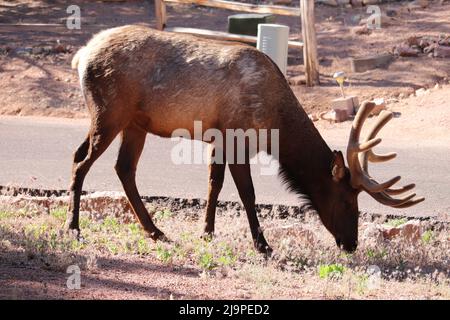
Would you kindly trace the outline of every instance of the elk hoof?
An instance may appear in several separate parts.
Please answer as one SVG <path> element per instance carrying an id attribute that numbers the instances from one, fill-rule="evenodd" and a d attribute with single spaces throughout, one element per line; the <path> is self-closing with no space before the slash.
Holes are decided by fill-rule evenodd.
<path id="1" fill-rule="evenodd" d="M 156 241 L 160 241 L 170 243 L 171 241 L 162 231 L 158 230 L 154 231 L 149 233 L 150 238 L 156 242 Z"/>
<path id="2" fill-rule="evenodd" d="M 212 240 L 214 237 L 214 232 L 208 232 L 206 231 L 199 237 L 203 240 L 208 242 Z"/>
<path id="3" fill-rule="evenodd" d="M 271 257 L 273 253 L 273 249 L 266 243 L 260 243 L 262 244 L 257 244 L 257 251 L 265 256 L 265 258 L 269 258 Z"/>
<path id="4" fill-rule="evenodd" d="M 70 227 L 66 227 L 66 233 L 69 237 L 73 237 L 74 238 L 78 241 L 82 242 L 84 240 L 82 236 L 79 228 L 73 228 L 69 226 Z"/>

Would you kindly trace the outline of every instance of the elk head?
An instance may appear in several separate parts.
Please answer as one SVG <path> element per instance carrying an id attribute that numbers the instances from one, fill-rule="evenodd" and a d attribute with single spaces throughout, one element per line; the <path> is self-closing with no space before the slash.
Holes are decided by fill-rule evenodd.
<path id="1" fill-rule="evenodd" d="M 334 151 L 331 169 L 331 182 L 327 183 L 325 193 L 326 200 L 316 204 L 321 218 L 325 226 L 334 236 L 338 246 L 349 252 L 353 252 L 357 248 L 358 230 L 358 209 L 357 196 L 363 190 L 380 203 L 396 208 L 406 208 L 423 201 L 424 198 L 412 199 L 417 195 L 413 193 L 402 198 L 393 198 L 392 196 L 404 193 L 414 188 L 416 184 L 410 184 L 400 188 L 392 188 L 400 179 L 400 175 L 382 183 L 378 183 L 368 173 L 368 162 L 385 162 L 396 157 L 396 153 L 391 153 L 382 155 L 374 153 L 372 149 L 380 143 L 381 139 L 376 137 L 381 128 L 392 119 L 393 113 L 386 111 L 382 111 L 365 139 L 360 143 L 360 134 L 364 123 L 375 106 L 373 102 L 364 102 L 355 117 L 351 129 L 347 150 L 347 156 L 348 168 L 345 167 L 344 159 L 341 152 Z"/>

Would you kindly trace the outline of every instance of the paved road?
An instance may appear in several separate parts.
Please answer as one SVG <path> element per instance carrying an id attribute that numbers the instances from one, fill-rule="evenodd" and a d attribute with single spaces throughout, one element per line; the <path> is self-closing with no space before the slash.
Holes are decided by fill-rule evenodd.
<path id="1" fill-rule="evenodd" d="M 71 120 L 40 118 L 0 117 L 0 185 L 11 184 L 35 188 L 66 189 L 69 184 L 72 153 L 85 136 L 88 128 L 88 120 Z M 434 146 L 420 145 L 416 141 L 409 144 L 402 143 L 394 146 L 399 155 L 397 159 L 387 164 L 378 165 L 372 172 L 381 180 L 400 174 L 408 177 L 403 183 L 417 182 L 417 194 L 426 196 L 427 201 L 412 208 L 397 210 L 379 205 L 364 193 L 360 197 L 360 208 L 364 211 L 379 213 L 393 213 L 411 215 L 433 215 L 450 213 L 450 177 L 449 146 Z M 138 184 L 142 195 L 150 195 L 194 198 L 204 198 L 207 190 L 207 165 L 174 165 L 170 159 L 171 149 L 175 144 L 171 140 L 149 135 L 138 169 Z M 113 168 L 118 147 L 118 138 L 112 145 L 94 165 L 87 177 L 84 189 L 101 191 L 112 190 L 123 190 Z M 259 167 L 255 164 L 252 168 L 258 203 L 297 204 L 296 196 L 285 191 L 277 176 L 260 176 Z M 323 134 L 332 148 L 345 150 L 347 131 L 341 128 L 332 132 L 329 130 Z M 220 197 L 223 200 L 238 200 L 237 192 L 227 169 L 224 187 Z M 389 137 L 383 145 L 393 146 L 395 137 Z M 382 152 L 392 150 L 380 148 Z"/>

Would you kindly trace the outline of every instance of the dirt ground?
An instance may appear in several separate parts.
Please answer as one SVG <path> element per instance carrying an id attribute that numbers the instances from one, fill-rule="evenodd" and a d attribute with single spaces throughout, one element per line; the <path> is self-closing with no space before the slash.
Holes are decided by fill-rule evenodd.
<path id="1" fill-rule="evenodd" d="M 275 253 L 268 261 L 253 250 L 247 219 L 240 206 L 221 207 L 218 213 L 215 237 L 211 240 L 200 240 L 204 206 L 183 205 L 170 199 L 146 202 L 146 206 L 158 225 L 173 242 L 169 243 L 156 243 L 146 238 L 142 229 L 130 212 L 120 211 L 122 198 L 111 199 L 106 206 L 98 207 L 98 202 L 82 206 L 81 220 L 82 242 L 62 231 L 67 209 L 59 205 L 56 197 L 48 200 L 54 205 L 38 206 L 33 198 L 25 198 L 26 203 L 21 202 L 11 206 L 11 201 L 0 200 L 0 298 L 5 299 L 391 299 L 450 299 L 449 257 L 448 252 L 450 242 L 448 223 L 431 220 L 413 223 L 418 229 L 407 236 L 389 239 L 380 231 L 403 226 L 407 220 L 378 217 L 373 221 L 370 215 L 361 216 L 359 248 L 354 254 L 346 254 L 337 248 L 333 238 L 325 229 L 316 215 L 306 211 L 298 212 L 296 217 L 281 217 L 272 209 L 260 209 L 262 228 Z M 80 289 L 71 289 L 67 285 L 70 276 L 67 272 L 69 266 L 79 266 L 81 285 Z"/>
<path id="2" fill-rule="evenodd" d="M 40 115 L 70 117 L 87 117 L 86 111 L 79 91 L 77 74 L 69 66 L 73 55 L 92 35 L 105 28 L 133 23 L 154 25 L 154 9 L 152 3 L 145 1 L 111 2 L 71 1 L 81 7 L 82 21 L 81 31 L 65 29 L 66 1 L 21 1 L 0 1 L 0 114 L 17 115 Z M 347 72 L 348 80 L 346 93 L 358 95 L 360 99 L 408 97 L 415 89 L 432 87 L 437 83 L 447 82 L 450 74 L 449 58 L 431 58 L 426 55 L 396 58 L 386 69 L 377 69 L 360 73 L 351 73 L 349 58 L 392 51 L 394 46 L 412 36 L 437 36 L 450 33 L 450 3 L 439 4 L 435 0 L 428 8 L 411 11 L 407 9 L 407 2 L 399 2 L 381 6 L 382 12 L 389 12 L 392 16 L 386 24 L 369 35 L 357 35 L 353 32 L 362 18 L 366 17 L 365 8 L 336 8 L 318 5 L 316 10 L 321 80 L 323 86 L 312 88 L 294 84 L 293 89 L 306 110 L 313 113 L 328 109 L 331 100 L 339 96 L 339 90 L 332 78 L 333 73 L 341 70 Z M 233 12 L 217 9 L 178 5 L 168 7 L 168 26 L 198 27 L 226 31 L 227 17 Z M 300 51 L 290 50 L 289 59 L 288 78 L 303 75 L 302 55 Z M 297 18 L 279 16 L 276 21 L 291 26 L 291 39 L 299 39 L 300 25 Z"/>
<path id="3" fill-rule="evenodd" d="M 94 217 L 88 212 L 82 213 L 83 242 L 76 242 L 61 231 L 67 209 L 14 210 L 0 206 L 0 298 L 17 299 L 288 299 L 449 299 L 449 240 L 448 224 L 438 228 L 426 221 L 420 241 L 412 245 L 398 240 L 384 241 L 367 234 L 372 222 L 362 221 L 360 228 L 361 242 L 355 255 L 345 255 L 337 249 L 332 238 L 316 218 L 294 219 L 265 218 L 261 221 L 269 242 L 278 254 L 268 262 L 256 255 L 252 249 L 248 225 L 243 214 L 236 216 L 234 208 L 223 210 L 217 220 L 217 234 L 211 243 L 199 240 L 202 211 L 195 217 L 161 207 L 149 209 L 156 217 L 157 223 L 175 243 L 157 244 L 143 238 L 143 232 L 134 221 L 123 223 L 112 216 Z M 392 10 L 396 12 L 389 25 L 369 35 L 355 35 L 352 31 L 358 24 L 356 15 L 367 16 L 364 9 L 317 7 L 317 26 L 322 87 L 311 88 L 296 84 L 293 89 L 306 110 L 313 113 L 328 109 L 331 100 L 341 95 L 331 75 L 338 70 L 346 71 L 349 79 L 345 93 L 358 95 L 360 99 L 385 98 L 400 120 L 383 131 L 387 135 L 398 135 L 400 142 L 419 138 L 442 146 L 450 143 L 450 110 L 447 106 L 450 96 L 450 85 L 435 89 L 436 83 L 447 84 L 450 77 L 450 60 L 425 56 L 397 58 L 385 69 L 378 69 L 357 74 L 351 73 L 349 58 L 377 53 L 390 52 L 395 45 L 411 36 L 450 34 L 450 2 L 439 5 L 435 0 L 429 8 L 408 12 L 405 2 L 381 6 L 383 11 Z M 27 116 L 34 115 L 74 118 L 88 117 L 78 88 L 78 76 L 69 68 L 72 56 L 93 34 L 105 28 L 132 23 L 154 24 L 154 7 L 146 1 L 109 2 L 72 0 L 82 8 L 82 29 L 73 31 L 56 25 L 44 26 L 35 24 L 65 24 L 67 1 L 0 1 L 0 114 Z M 225 31 L 228 11 L 188 6 L 168 7 L 169 26 L 191 26 Z M 334 124 L 320 121 L 315 123 L 324 135 L 348 134 L 349 122 Z M 81 267 L 81 290 L 67 289 L 67 267 L 74 264 Z M 303 75 L 301 52 L 290 50 L 288 77 Z M 278 17 L 276 21 L 290 25 L 292 39 L 299 39 L 298 19 Z M 382 275 L 375 287 L 371 285 L 368 266 L 380 266 Z M 335 265 L 338 271 L 323 277 L 318 270 Z M 419 96 L 411 96 L 418 88 L 431 88 Z M 400 221 L 379 221 L 375 224 L 396 223 Z"/>

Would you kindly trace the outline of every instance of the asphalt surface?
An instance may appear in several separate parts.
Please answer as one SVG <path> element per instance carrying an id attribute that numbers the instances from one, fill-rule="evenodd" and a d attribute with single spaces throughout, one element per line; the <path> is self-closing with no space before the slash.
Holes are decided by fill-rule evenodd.
<path id="1" fill-rule="evenodd" d="M 0 186 L 13 185 L 34 188 L 57 189 L 68 189 L 70 176 L 72 153 L 84 138 L 88 130 L 89 120 L 75 120 L 29 117 L 0 117 Z M 361 194 L 359 200 L 361 210 L 374 213 L 426 216 L 447 215 L 450 211 L 450 175 L 449 146 L 434 146 L 420 145 L 415 140 L 408 144 L 403 143 L 395 145 L 395 150 L 398 154 L 397 159 L 386 164 L 377 165 L 371 172 L 381 181 L 396 175 L 404 176 L 403 184 L 415 182 L 417 195 L 426 196 L 426 201 L 416 206 L 406 209 L 394 209 L 380 205 L 366 194 Z M 207 190 L 207 164 L 183 165 L 175 165 L 171 160 L 171 150 L 178 143 L 149 134 L 138 168 L 137 180 L 141 195 L 154 196 L 167 196 L 187 198 L 205 198 Z M 83 190 L 108 191 L 123 191 L 113 167 L 118 149 L 118 138 L 99 159 L 98 159 L 87 176 Z M 253 165 L 252 169 L 257 201 L 263 203 L 294 205 L 298 203 L 295 195 L 287 192 L 276 175 L 262 176 L 259 165 Z M 347 138 L 346 130 L 329 130 L 322 134 L 332 148 L 345 150 Z M 239 201 L 236 189 L 227 168 L 224 186 L 220 196 L 221 200 Z M 395 137 L 390 137 L 380 151 L 391 151 Z"/>

